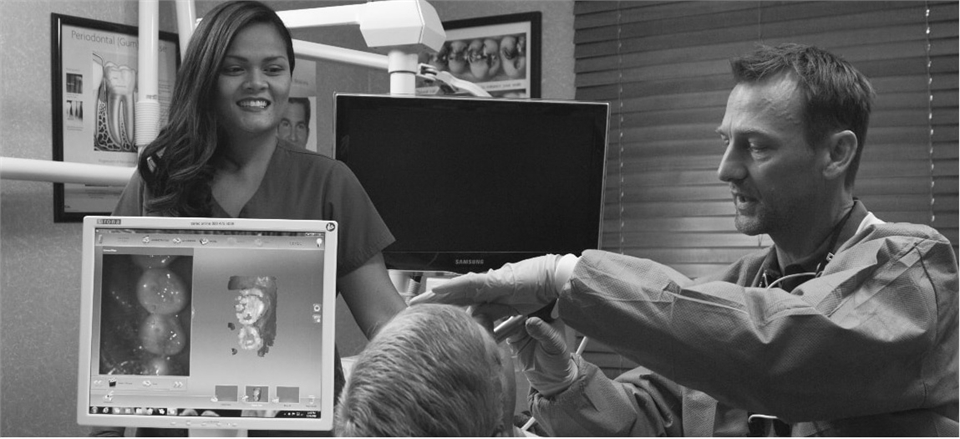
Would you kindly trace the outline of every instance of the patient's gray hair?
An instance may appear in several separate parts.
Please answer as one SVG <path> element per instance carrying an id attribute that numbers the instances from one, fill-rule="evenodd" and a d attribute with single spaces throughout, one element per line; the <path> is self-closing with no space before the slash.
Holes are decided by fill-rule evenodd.
<path id="1" fill-rule="evenodd" d="M 502 364 L 499 349 L 489 333 L 462 309 L 448 305 L 425 304 L 411 307 L 401 312 L 383 328 L 360 355 L 343 391 L 336 415 L 335 432 L 337 436 L 492 436 L 502 431 L 502 388 L 500 378 Z"/>

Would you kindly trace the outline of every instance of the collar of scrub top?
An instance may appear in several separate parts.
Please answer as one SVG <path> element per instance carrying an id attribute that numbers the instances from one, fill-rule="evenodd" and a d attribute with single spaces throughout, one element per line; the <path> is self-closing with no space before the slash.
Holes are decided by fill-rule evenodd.
<path id="1" fill-rule="evenodd" d="M 764 262 L 756 286 L 766 288 L 778 287 L 786 291 L 790 291 L 808 280 L 819 276 L 833 257 L 838 244 L 844 242 L 854 234 L 857 226 L 867 214 L 866 209 L 859 200 L 855 198 L 854 204 L 843 217 L 834 227 L 830 234 L 811 255 L 799 261 L 784 268 L 783 272 L 780 271 L 776 251 L 771 251 Z M 855 221 L 849 221 L 855 217 Z"/>

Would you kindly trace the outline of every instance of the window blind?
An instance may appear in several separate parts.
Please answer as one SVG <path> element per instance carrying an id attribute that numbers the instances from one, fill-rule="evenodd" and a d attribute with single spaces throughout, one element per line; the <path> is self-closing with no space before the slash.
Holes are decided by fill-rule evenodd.
<path id="1" fill-rule="evenodd" d="M 773 244 L 767 236 L 749 237 L 736 232 L 729 188 L 716 177 L 724 147 L 715 131 L 723 116 L 727 97 L 734 84 L 728 59 L 751 51 L 757 43 L 773 45 L 790 41 L 818 46 L 846 58 L 873 82 L 877 95 L 854 192 L 880 219 L 890 222 L 911 222 L 934 226 L 958 247 L 958 2 L 941 1 L 836 1 L 814 2 L 736 1 L 579 1 L 575 3 L 576 99 L 611 103 L 603 249 L 661 261 L 693 278 L 726 266 L 742 256 Z M 613 377 L 635 365 L 591 342 L 584 355 Z"/>

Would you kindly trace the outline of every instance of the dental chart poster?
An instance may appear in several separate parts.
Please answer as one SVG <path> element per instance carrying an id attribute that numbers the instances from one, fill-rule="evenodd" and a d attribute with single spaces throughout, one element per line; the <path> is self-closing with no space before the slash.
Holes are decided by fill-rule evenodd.
<path id="1" fill-rule="evenodd" d="M 136 166 L 137 154 L 135 123 L 139 87 L 138 80 L 138 60 L 139 40 L 137 27 L 51 13 L 53 93 L 54 160 L 75 163 L 117 166 L 131 168 Z M 66 183 L 54 183 L 54 221 L 81 221 L 84 215 L 112 213 L 124 187 Z M 158 100 L 160 104 L 159 127 L 165 124 L 179 57 L 176 34 L 160 32 L 158 48 Z"/>
<path id="2" fill-rule="evenodd" d="M 448 72 L 456 78 L 474 83 L 493 97 L 520 98 L 540 98 L 540 52 L 541 16 L 540 12 L 525 13 L 448 21 L 443 23 L 447 39 L 439 51 L 421 53 L 418 61 L 431 65 L 440 72 Z M 424 95 L 448 94 L 441 86 L 421 80 L 417 87 L 417 93 Z M 458 90 L 457 94 L 466 93 Z"/>

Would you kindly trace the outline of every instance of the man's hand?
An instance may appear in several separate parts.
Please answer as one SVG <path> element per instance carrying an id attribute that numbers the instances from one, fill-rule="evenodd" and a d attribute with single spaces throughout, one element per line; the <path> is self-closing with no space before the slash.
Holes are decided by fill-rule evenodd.
<path id="1" fill-rule="evenodd" d="M 524 328 L 515 335 L 507 339 L 521 367 L 531 386 L 544 396 L 548 397 L 561 393 L 572 385 L 578 374 L 578 368 L 567 346 L 564 335 L 564 325 L 559 319 L 550 324 L 537 317 L 532 317 L 526 320 Z"/>
<path id="2" fill-rule="evenodd" d="M 530 314 L 549 304 L 557 298 L 563 285 L 569 278 L 578 258 L 572 255 L 559 256 L 550 254 L 521 261 L 517 263 L 509 263 L 496 270 L 490 270 L 485 273 L 469 273 L 450 280 L 423 294 L 412 299 L 410 305 L 425 303 L 443 303 L 461 306 L 494 304 L 499 306 L 482 306 L 477 311 L 489 315 L 493 320 L 512 314 Z"/>

